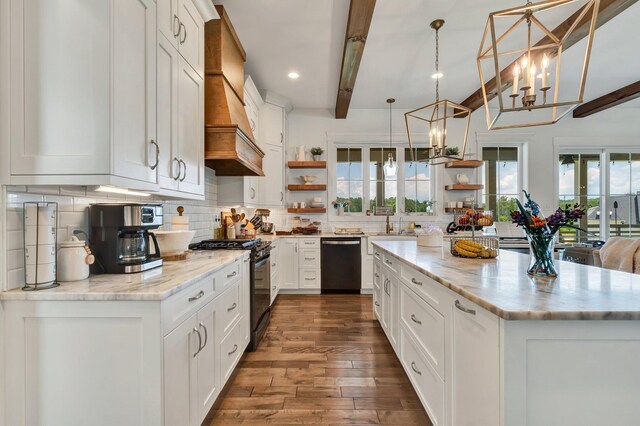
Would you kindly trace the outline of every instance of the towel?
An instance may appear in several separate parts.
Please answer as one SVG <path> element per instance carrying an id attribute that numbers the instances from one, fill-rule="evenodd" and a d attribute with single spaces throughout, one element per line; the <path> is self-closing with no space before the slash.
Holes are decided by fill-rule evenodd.
<path id="1" fill-rule="evenodd" d="M 601 249 L 600 254 L 603 268 L 617 270 L 632 273 L 640 273 L 640 239 L 635 239 L 619 237 L 611 237 Z"/>

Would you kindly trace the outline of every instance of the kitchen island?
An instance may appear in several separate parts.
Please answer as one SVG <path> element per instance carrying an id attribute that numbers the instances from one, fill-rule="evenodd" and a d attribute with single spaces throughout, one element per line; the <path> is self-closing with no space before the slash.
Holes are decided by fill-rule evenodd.
<path id="1" fill-rule="evenodd" d="M 503 250 L 497 259 L 483 260 L 457 258 L 451 255 L 446 244 L 444 248 L 421 248 L 412 241 L 382 241 L 374 243 L 374 310 L 434 425 L 636 425 L 640 412 L 640 276 L 560 261 L 557 279 L 532 278 L 526 275 L 529 256 Z"/>

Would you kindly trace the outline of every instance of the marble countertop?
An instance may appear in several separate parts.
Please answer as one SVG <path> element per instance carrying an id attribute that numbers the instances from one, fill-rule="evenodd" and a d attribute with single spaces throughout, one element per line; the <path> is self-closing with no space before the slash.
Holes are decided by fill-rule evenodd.
<path id="1" fill-rule="evenodd" d="M 490 260 L 462 259 L 451 255 L 446 244 L 443 248 L 421 248 L 411 241 L 378 241 L 373 244 L 396 258 L 407 263 L 444 286 L 506 320 L 640 320 L 640 275 L 604 269 L 557 260 L 559 276 L 555 279 L 530 277 L 526 272 L 529 262 L 529 255 L 501 250 L 498 258 Z"/>
<path id="2" fill-rule="evenodd" d="M 243 250 L 215 250 L 217 251 L 193 252 L 185 261 L 178 261 L 164 262 L 163 266 L 145 272 L 132 274 L 115 274 L 93 275 L 86 280 L 64 283 L 56 288 L 38 291 L 24 291 L 17 289 L 5 292 L 0 292 L 0 300 L 72 301 L 70 300 L 97 301 L 119 300 L 124 301 L 160 301 L 186 288 L 202 279 L 212 275 L 225 266 L 249 253 Z"/>

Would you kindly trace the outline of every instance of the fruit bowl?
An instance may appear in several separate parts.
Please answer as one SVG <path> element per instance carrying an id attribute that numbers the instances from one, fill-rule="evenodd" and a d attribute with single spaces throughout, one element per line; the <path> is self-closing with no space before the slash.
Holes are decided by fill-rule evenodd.
<path id="1" fill-rule="evenodd" d="M 496 237 L 483 237 L 469 238 L 455 237 L 450 239 L 451 248 L 450 249 L 452 255 L 457 257 L 477 259 L 492 259 L 498 257 L 499 241 Z"/>
<path id="2" fill-rule="evenodd" d="M 315 175 L 303 175 L 299 177 L 303 180 L 304 184 L 311 184 L 316 180 L 317 176 Z"/>
<path id="3" fill-rule="evenodd" d="M 455 221 L 456 226 L 489 226 L 493 225 L 494 221 L 493 216 L 493 211 L 489 210 L 481 210 L 467 209 L 466 211 L 456 214 Z"/>
<path id="4" fill-rule="evenodd" d="M 186 251 L 196 232 L 191 230 L 183 231 L 162 231 L 156 230 L 151 232 L 153 232 L 157 238 L 161 256 L 173 256 L 182 254 Z"/>

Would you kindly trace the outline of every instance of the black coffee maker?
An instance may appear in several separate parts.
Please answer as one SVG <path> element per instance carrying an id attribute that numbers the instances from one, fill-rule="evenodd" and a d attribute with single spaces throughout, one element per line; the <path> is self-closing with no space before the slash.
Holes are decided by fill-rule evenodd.
<path id="1" fill-rule="evenodd" d="M 159 228 L 163 222 L 163 216 L 162 205 L 158 204 L 91 204 L 89 208 L 90 232 L 90 242 L 92 251 L 96 258 L 96 262 L 92 266 L 91 272 L 97 274 L 106 273 L 113 274 L 142 272 L 162 265 L 158 243 L 154 234 L 148 231 Z"/>

